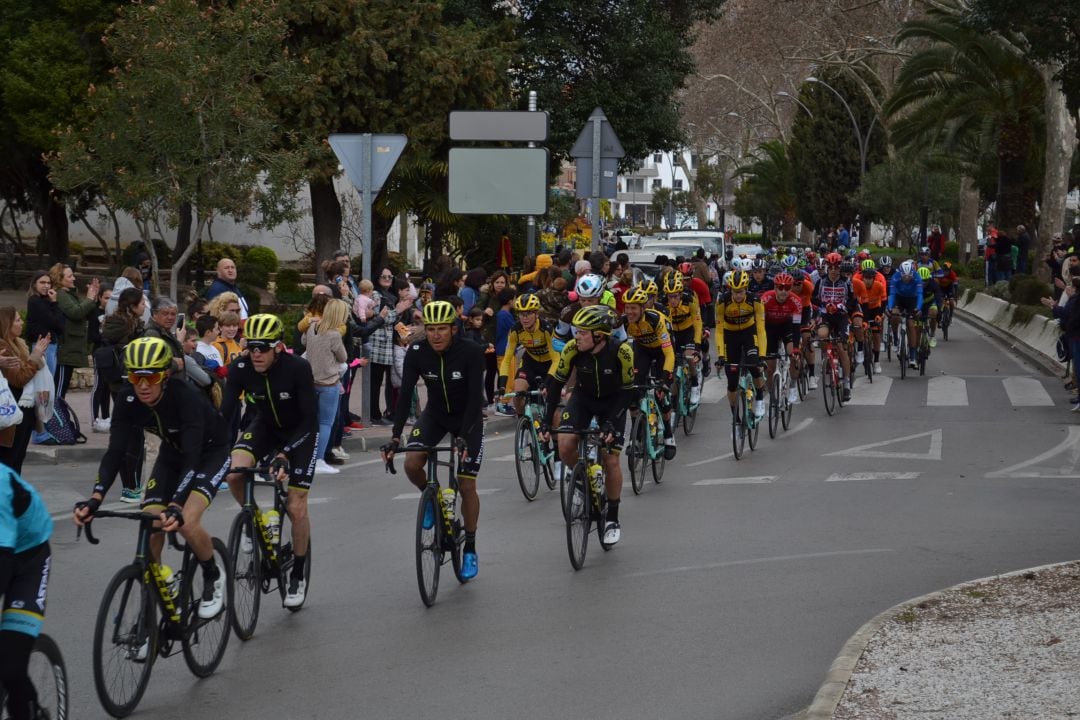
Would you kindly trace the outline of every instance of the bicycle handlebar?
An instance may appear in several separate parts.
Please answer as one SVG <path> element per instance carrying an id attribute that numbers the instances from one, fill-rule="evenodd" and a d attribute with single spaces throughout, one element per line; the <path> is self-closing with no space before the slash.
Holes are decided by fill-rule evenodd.
<path id="1" fill-rule="evenodd" d="M 91 528 L 93 520 L 104 518 L 113 518 L 133 520 L 141 522 L 146 521 L 153 521 L 157 519 L 157 515 L 136 511 L 122 512 L 102 510 L 97 510 L 82 526 L 77 528 L 77 541 L 84 531 L 88 542 L 93 545 L 99 544 L 100 540 L 95 537 Z M 176 539 L 176 532 L 166 533 L 173 548 L 181 552 L 185 549 Z M 151 533 L 165 532 L 159 528 L 151 528 Z"/>
<path id="2" fill-rule="evenodd" d="M 387 443 L 381 446 L 380 450 L 383 454 L 385 458 L 385 471 L 390 474 L 396 474 L 396 468 L 394 464 L 394 454 L 401 452 L 414 452 L 435 453 L 456 451 L 462 454 L 466 449 L 466 444 L 463 438 L 455 438 L 450 445 L 436 446 L 423 446 L 413 445 L 395 448 L 392 443 Z"/>

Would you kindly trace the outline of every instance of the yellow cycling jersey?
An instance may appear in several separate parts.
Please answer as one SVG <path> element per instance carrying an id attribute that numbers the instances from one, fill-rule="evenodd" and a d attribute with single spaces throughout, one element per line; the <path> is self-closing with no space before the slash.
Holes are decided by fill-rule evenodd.
<path id="1" fill-rule="evenodd" d="M 532 330 L 525 330 L 519 321 L 509 333 L 507 345 L 499 372 L 503 376 L 509 376 L 516 349 L 519 345 L 523 347 L 527 355 L 535 361 L 542 363 L 547 363 L 554 359 L 554 353 L 551 348 L 552 332 L 546 324 L 538 320 Z"/>
<path id="2" fill-rule="evenodd" d="M 766 350 L 766 338 L 764 316 L 764 306 L 756 296 L 748 293 L 742 302 L 733 302 L 730 292 L 724 294 L 720 299 L 717 306 L 717 323 L 716 342 L 718 357 L 727 357 L 725 334 L 747 331 L 753 331 L 755 338 L 755 342 L 760 356 L 764 357 Z"/>
<path id="3" fill-rule="evenodd" d="M 651 349 L 660 349 L 664 355 L 663 370 L 667 372 L 674 372 L 675 358 L 669 328 L 669 321 L 663 314 L 655 310 L 646 309 L 637 322 L 627 322 L 625 328 L 629 337 L 633 339 L 636 348 Z"/>
<path id="4" fill-rule="evenodd" d="M 665 304 L 665 308 L 670 319 L 673 330 L 677 332 L 693 327 L 693 342 L 697 344 L 701 343 L 703 328 L 700 306 L 695 293 L 684 293 L 677 305 Z M 689 302 L 685 301 L 689 295 Z"/>

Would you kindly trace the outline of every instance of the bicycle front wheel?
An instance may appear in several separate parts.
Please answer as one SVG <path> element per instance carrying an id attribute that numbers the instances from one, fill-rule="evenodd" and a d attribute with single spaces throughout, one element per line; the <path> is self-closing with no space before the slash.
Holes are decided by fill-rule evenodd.
<path id="1" fill-rule="evenodd" d="M 908 354 L 907 339 L 906 332 L 901 331 L 898 353 L 898 358 L 900 366 L 900 375 L 901 379 L 905 379 L 906 377 L 909 359 Z"/>
<path id="2" fill-rule="evenodd" d="M 774 372 L 769 388 L 768 425 L 769 435 L 771 439 L 775 439 L 781 415 L 781 402 L 780 398 L 781 384 L 779 375 Z"/>
<path id="3" fill-rule="evenodd" d="M 583 567 L 586 555 L 589 535 L 591 527 L 591 507 L 589 482 L 584 463 L 579 461 L 570 474 L 570 500 L 566 523 L 567 548 L 572 566 L 576 572 Z"/>
<path id="4" fill-rule="evenodd" d="M 827 359 L 822 365 L 821 384 L 826 411 L 829 416 L 833 415 L 836 409 L 836 399 L 835 376 L 833 370 L 833 360 Z"/>
<path id="5" fill-rule="evenodd" d="M 528 501 L 533 501 L 536 497 L 539 486 L 540 474 L 541 470 L 538 450 L 533 436 L 532 419 L 523 416 L 519 421 L 515 433 L 515 466 L 520 488 Z"/>
<path id="6" fill-rule="evenodd" d="M 689 408 L 687 413 L 683 416 L 682 421 L 683 430 L 685 436 L 690 436 L 692 433 L 695 425 L 698 408 L 695 406 Z"/>
<path id="7" fill-rule="evenodd" d="M 647 419 L 644 412 L 639 412 L 631 425 L 630 444 L 627 454 L 627 458 L 631 476 L 632 488 L 635 495 L 639 495 L 643 490 L 647 465 L 650 459 L 648 448 L 648 435 Z"/>
<path id="8" fill-rule="evenodd" d="M 27 665 L 27 674 L 37 694 L 37 700 L 40 707 L 46 711 L 47 717 L 62 719 L 68 717 L 68 687 L 66 669 L 61 652 L 55 641 L 47 635 L 41 634 L 36 639 Z M 0 714 L 5 720 L 9 717 L 6 711 L 6 699 L 2 688 L 0 688 Z"/>
<path id="9" fill-rule="evenodd" d="M 747 412 L 744 416 L 744 421 L 746 424 L 746 434 L 748 445 L 752 451 L 756 449 L 761 421 L 756 415 L 754 409 L 754 403 L 751 399 L 751 397 L 757 398 L 753 391 L 747 391 L 746 404 Z"/>
<path id="10" fill-rule="evenodd" d="M 185 551 L 184 574 L 184 587 L 187 594 L 182 600 L 183 606 L 187 608 L 187 622 L 182 641 L 182 647 L 185 660 L 192 673 L 199 677 L 206 677 L 212 674 L 219 664 L 225 652 L 230 634 L 230 609 L 233 603 L 233 590 L 234 584 L 228 550 L 220 539 L 213 538 L 213 557 L 220 573 L 225 605 L 217 615 L 208 619 L 198 617 L 198 609 L 205 590 L 205 579 L 199 562 L 191 550 Z"/>
<path id="11" fill-rule="evenodd" d="M 93 669 L 95 685 L 100 702 L 107 713 L 116 718 L 125 717 L 134 711 L 145 691 L 158 650 L 158 628 L 155 616 L 155 601 L 150 588 L 143 580 L 144 569 L 135 563 L 123 568 L 114 576 L 105 590 L 96 620 L 93 643 Z"/>
<path id="12" fill-rule="evenodd" d="M 786 432 L 789 428 L 793 410 L 793 406 L 788 397 L 788 392 L 791 386 L 789 385 L 787 389 L 781 388 L 781 395 L 780 399 L 781 405 L 781 419 L 783 428 Z"/>
<path id="13" fill-rule="evenodd" d="M 651 412 L 657 413 L 657 420 L 650 430 L 653 447 L 659 450 L 655 458 L 651 458 L 651 472 L 655 483 L 659 484 L 662 480 L 666 464 L 666 460 L 663 447 L 664 440 L 663 429 L 664 420 L 657 406 L 652 406 Z"/>
<path id="14" fill-rule="evenodd" d="M 229 605 L 229 611 L 234 631 L 239 639 L 248 641 L 253 635 L 257 624 L 261 600 L 261 575 L 263 550 L 261 537 L 257 533 L 252 511 L 244 509 L 235 517 L 229 536 L 229 552 L 233 569 L 233 598 Z"/>
<path id="15" fill-rule="evenodd" d="M 437 486 L 429 484 L 422 492 L 418 509 L 416 529 L 416 562 L 417 578 L 420 595 L 425 606 L 430 607 L 434 604 L 437 595 L 440 569 L 443 558 L 440 527 L 442 523 L 441 511 Z"/>
<path id="16" fill-rule="evenodd" d="M 733 453 L 736 460 L 740 459 L 744 451 L 746 438 L 745 427 L 743 419 L 747 410 L 745 394 L 741 389 L 737 396 L 736 403 L 733 409 L 732 416 L 732 435 Z"/>

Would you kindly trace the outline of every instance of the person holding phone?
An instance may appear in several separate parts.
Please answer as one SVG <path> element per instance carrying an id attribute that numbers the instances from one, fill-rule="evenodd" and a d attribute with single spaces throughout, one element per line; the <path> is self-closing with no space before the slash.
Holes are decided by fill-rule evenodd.
<path id="1" fill-rule="evenodd" d="M 57 289 L 56 296 L 57 305 L 65 318 L 64 333 L 57 350 L 57 371 L 54 378 L 57 396 L 65 398 L 75 369 L 88 366 L 88 354 L 89 319 L 96 314 L 100 279 L 95 276 L 89 284 L 84 298 L 80 299 L 76 288 L 73 268 L 59 262 L 51 267 L 49 272 L 53 287 Z"/>
<path id="2" fill-rule="evenodd" d="M 42 270 L 35 273 L 30 283 L 27 305 L 26 324 L 26 339 L 32 344 L 42 337 L 49 336 L 51 341 L 45 355 L 46 363 L 51 374 L 55 376 L 57 368 L 57 353 L 60 340 L 64 335 L 65 319 L 57 304 L 57 293 L 47 270 Z"/>

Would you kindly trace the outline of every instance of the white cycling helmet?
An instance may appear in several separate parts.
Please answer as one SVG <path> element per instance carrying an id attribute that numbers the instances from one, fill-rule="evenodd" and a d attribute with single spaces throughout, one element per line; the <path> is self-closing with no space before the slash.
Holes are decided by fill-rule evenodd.
<path id="1" fill-rule="evenodd" d="M 734 272 L 730 270 L 725 272 L 722 278 L 722 287 L 728 287 L 728 282 L 733 273 Z"/>
<path id="2" fill-rule="evenodd" d="M 906 260 L 902 262 L 899 269 L 902 276 L 906 276 L 909 277 L 915 275 L 915 262 L 912 260 Z"/>
<path id="3" fill-rule="evenodd" d="M 582 276 L 577 282 L 575 290 L 579 298 L 595 298 L 601 295 L 603 288 L 603 279 L 598 275 L 589 273 Z"/>
<path id="4" fill-rule="evenodd" d="M 733 261 L 733 269 L 737 271 L 750 272 L 752 265 L 752 261 L 747 258 L 738 258 Z"/>

